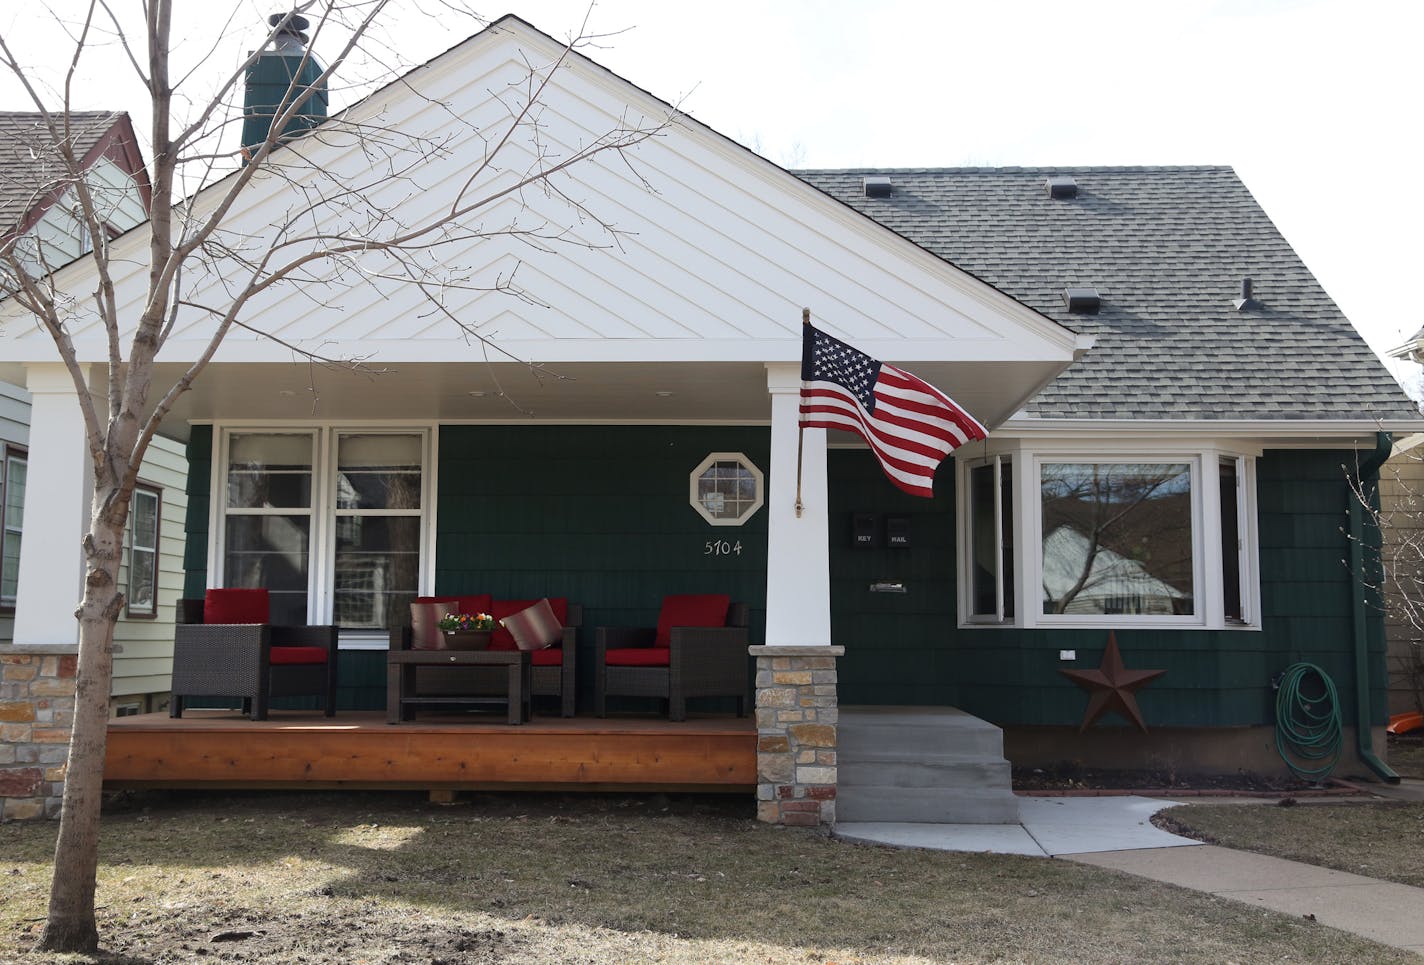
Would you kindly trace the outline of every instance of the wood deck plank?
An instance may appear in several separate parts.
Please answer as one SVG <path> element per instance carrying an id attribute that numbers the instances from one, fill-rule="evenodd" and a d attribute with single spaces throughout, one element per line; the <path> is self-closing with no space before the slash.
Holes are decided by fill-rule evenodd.
<path id="1" fill-rule="evenodd" d="M 748 791 L 756 785 L 756 730 L 750 718 L 704 718 L 675 723 L 654 719 L 541 718 L 513 727 L 488 716 L 433 715 L 391 726 L 380 713 L 344 713 L 328 720 L 315 713 L 275 712 L 268 721 L 251 722 L 232 712 L 194 712 L 176 720 L 157 714 L 111 721 L 105 771 L 105 786 L 222 787 L 486 788 L 503 786 L 581 789 L 692 789 Z"/>

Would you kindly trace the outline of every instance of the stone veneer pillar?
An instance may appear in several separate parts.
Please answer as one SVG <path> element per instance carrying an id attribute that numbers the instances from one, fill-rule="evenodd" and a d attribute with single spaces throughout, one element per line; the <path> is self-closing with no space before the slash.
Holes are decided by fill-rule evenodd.
<path id="1" fill-rule="evenodd" d="M 757 818 L 764 822 L 793 826 L 834 825 L 837 788 L 837 735 L 838 715 L 836 659 L 844 653 L 844 647 L 831 645 L 752 646 L 749 651 L 756 659 L 756 719 L 758 730 L 758 759 Z"/>
<path id="2" fill-rule="evenodd" d="M 69 741 L 73 722 L 77 669 L 77 646 L 51 645 L 0 645 L 0 821 L 58 817 L 61 807 Z"/>

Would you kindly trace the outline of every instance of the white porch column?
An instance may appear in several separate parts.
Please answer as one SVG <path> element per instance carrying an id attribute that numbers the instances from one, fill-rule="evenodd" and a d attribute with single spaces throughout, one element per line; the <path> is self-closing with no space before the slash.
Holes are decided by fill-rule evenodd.
<path id="1" fill-rule="evenodd" d="M 92 490 L 92 471 L 86 450 L 84 425 L 72 379 L 61 363 L 27 365 L 27 388 L 32 397 L 23 528 L 14 625 L 15 645 L 75 645 L 78 641 L 78 624 L 73 614 L 83 595 L 84 565 L 81 544 L 87 530 Z"/>
<path id="2" fill-rule="evenodd" d="M 765 642 L 767 646 L 830 645 L 830 594 L 826 452 L 826 430 L 806 429 L 801 466 L 803 514 L 797 518 L 796 507 L 800 366 L 793 363 L 768 363 L 768 389 L 772 400 L 771 463 L 766 504 L 768 511 L 767 616 Z"/>

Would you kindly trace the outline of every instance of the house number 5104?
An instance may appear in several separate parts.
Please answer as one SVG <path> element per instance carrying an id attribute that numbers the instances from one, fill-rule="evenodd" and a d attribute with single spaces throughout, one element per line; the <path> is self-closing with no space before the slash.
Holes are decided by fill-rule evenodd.
<path id="1" fill-rule="evenodd" d="M 704 556 L 726 556 L 735 555 L 740 556 L 742 552 L 742 545 L 739 540 L 733 543 L 725 540 L 707 540 L 704 545 Z"/>

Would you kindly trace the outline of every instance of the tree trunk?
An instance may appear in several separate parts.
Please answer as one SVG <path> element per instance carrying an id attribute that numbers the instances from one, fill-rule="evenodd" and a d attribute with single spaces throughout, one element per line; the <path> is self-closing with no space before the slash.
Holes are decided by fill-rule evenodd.
<path id="1" fill-rule="evenodd" d="M 80 636 L 75 707 L 47 920 L 37 946 L 41 951 L 91 953 L 99 947 L 94 899 L 98 861 L 101 797 L 113 659 L 112 646 L 114 625 L 121 603 L 116 580 L 124 523 L 96 519 L 85 547 L 87 562 L 85 595 L 79 610 Z M 104 505 L 96 486 L 95 506 Z"/>

